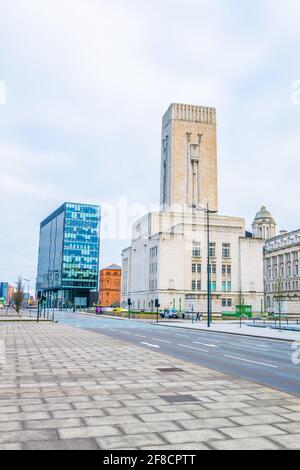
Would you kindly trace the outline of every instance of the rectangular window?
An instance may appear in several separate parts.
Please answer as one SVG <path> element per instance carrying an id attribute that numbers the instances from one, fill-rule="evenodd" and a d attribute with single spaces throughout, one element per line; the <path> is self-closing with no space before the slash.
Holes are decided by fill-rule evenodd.
<path id="1" fill-rule="evenodd" d="M 197 281 L 197 290 L 200 291 L 201 291 L 201 281 Z"/>
<path id="2" fill-rule="evenodd" d="M 200 242 L 193 242 L 193 254 L 192 252 L 193 257 L 201 257 L 201 246 Z"/>
<path id="3" fill-rule="evenodd" d="M 211 290 L 212 292 L 216 292 L 216 281 L 213 281 L 211 284 Z"/>
<path id="4" fill-rule="evenodd" d="M 201 269 L 201 264 L 197 264 L 197 272 L 200 273 L 201 273 L 202 267 Z"/>
<path id="5" fill-rule="evenodd" d="M 229 258 L 231 257 L 230 248 L 230 244 L 228 243 L 223 243 L 222 246 L 222 257 L 225 258 Z"/>
<path id="6" fill-rule="evenodd" d="M 225 308 L 226 308 L 227 304 L 227 300 L 226 299 L 222 299 L 222 307 Z"/>
<path id="7" fill-rule="evenodd" d="M 210 273 L 212 274 L 216 274 L 216 264 L 212 264 L 214 265 L 210 265 Z"/>
<path id="8" fill-rule="evenodd" d="M 196 273 L 196 264 L 192 264 L 192 273 Z"/>
<path id="9" fill-rule="evenodd" d="M 214 243 L 210 243 L 209 248 L 209 256 L 211 257 L 215 257 L 216 255 L 216 244 Z"/>
<path id="10" fill-rule="evenodd" d="M 196 289 L 196 281 L 192 281 L 192 290 L 195 291 Z"/>
<path id="11" fill-rule="evenodd" d="M 231 282 L 222 282 L 222 291 L 225 292 L 231 292 L 232 288 Z"/>

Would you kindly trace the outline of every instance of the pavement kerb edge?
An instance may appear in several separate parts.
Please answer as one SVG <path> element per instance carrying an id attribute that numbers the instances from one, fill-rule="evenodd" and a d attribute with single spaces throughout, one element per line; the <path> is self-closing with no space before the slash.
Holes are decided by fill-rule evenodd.
<path id="1" fill-rule="evenodd" d="M 294 339 L 280 338 L 272 338 L 264 336 L 248 334 L 244 333 L 229 332 L 225 332 L 212 330 L 203 330 L 195 328 L 188 328 L 184 327 L 176 326 L 169 324 L 159 323 L 158 325 L 160 326 L 176 328 L 182 330 L 190 331 L 204 332 L 219 334 L 226 334 L 230 335 L 248 337 L 274 341 L 281 341 L 290 342 L 292 343 L 296 341 Z M 157 324 L 158 323 L 152 323 L 153 325 L 157 325 Z"/>

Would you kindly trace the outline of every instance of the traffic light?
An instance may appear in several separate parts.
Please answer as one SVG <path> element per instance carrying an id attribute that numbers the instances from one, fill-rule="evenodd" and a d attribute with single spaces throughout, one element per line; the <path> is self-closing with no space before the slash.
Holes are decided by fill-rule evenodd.
<path id="1" fill-rule="evenodd" d="M 42 300 L 42 292 L 43 291 L 39 290 L 37 292 L 37 300 L 40 301 Z"/>
<path id="2" fill-rule="evenodd" d="M 156 299 L 155 302 L 155 308 L 160 308 L 159 299 Z"/>
<path id="3" fill-rule="evenodd" d="M 128 305 L 129 307 L 132 306 L 132 302 L 130 298 L 128 300 Z"/>

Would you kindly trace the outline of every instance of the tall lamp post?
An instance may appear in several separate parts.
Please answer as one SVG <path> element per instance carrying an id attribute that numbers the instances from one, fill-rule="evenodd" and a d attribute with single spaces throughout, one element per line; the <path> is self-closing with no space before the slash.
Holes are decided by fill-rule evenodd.
<path id="1" fill-rule="evenodd" d="M 193 204 L 188 206 L 192 208 L 195 210 L 202 212 L 206 214 L 207 224 L 207 325 L 209 329 L 211 326 L 211 277 L 210 254 L 210 216 L 211 214 L 215 214 L 218 212 L 209 209 L 209 205 L 208 203 L 206 208 Z"/>

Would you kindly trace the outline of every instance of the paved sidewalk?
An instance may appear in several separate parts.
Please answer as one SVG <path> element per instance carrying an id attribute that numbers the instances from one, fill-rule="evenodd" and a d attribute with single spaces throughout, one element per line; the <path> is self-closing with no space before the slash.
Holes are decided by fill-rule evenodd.
<path id="1" fill-rule="evenodd" d="M 37 319 L 23 316 L 21 317 L 15 316 L 5 317 L 1 317 L 0 315 L 0 322 L 6 323 L 9 322 L 30 322 L 37 323 Z M 39 321 L 42 322 L 49 322 L 52 320 L 48 319 L 40 318 Z"/>
<path id="2" fill-rule="evenodd" d="M 300 331 L 298 332 L 284 330 L 280 332 L 279 330 L 268 328 L 249 326 L 247 324 L 243 323 L 241 328 L 238 322 L 233 323 L 231 322 L 214 322 L 209 329 L 204 321 L 191 323 L 193 322 L 191 320 L 187 321 L 172 321 L 172 320 L 168 322 L 160 322 L 159 324 L 164 326 L 180 328 L 223 333 L 256 337 L 271 339 L 290 341 L 300 341 Z"/>
<path id="3" fill-rule="evenodd" d="M 300 399 L 287 394 L 178 360 L 94 333 L 53 324 L 9 323 L 0 325 L 0 341 L 5 341 L 5 349 L 1 343 L 0 368 L 0 449 L 149 449 L 154 450 L 177 449 L 300 449 Z M 7 360 L 4 364 L 5 350 Z"/>
<path id="4" fill-rule="evenodd" d="M 18 315 L 15 310 L 9 309 L 11 310 L 6 311 L 6 309 L 1 309 L 0 312 L 0 322 L 5 322 L 10 321 L 14 322 L 17 321 L 22 322 L 26 321 L 33 322 L 37 322 L 37 313 L 35 310 L 31 311 L 27 310 L 21 310 L 20 314 Z M 52 315 L 48 317 L 44 318 L 42 314 L 39 320 L 40 321 L 51 321 L 52 317 Z"/>

